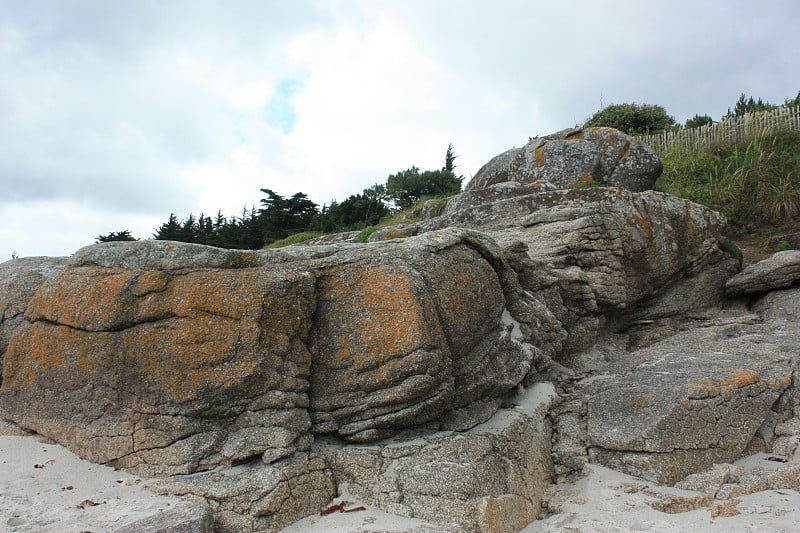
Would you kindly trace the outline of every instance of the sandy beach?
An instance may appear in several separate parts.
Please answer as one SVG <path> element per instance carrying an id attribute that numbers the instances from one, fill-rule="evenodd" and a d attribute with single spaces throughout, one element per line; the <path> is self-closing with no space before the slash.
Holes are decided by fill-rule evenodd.
<path id="1" fill-rule="evenodd" d="M 75 533 L 89 531 L 96 533 L 118 530 L 141 520 L 185 507 L 177 498 L 160 496 L 144 488 L 140 478 L 112 468 L 85 461 L 59 445 L 43 443 L 39 436 L 0 436 L 0 532 L 51 532 Z"/>

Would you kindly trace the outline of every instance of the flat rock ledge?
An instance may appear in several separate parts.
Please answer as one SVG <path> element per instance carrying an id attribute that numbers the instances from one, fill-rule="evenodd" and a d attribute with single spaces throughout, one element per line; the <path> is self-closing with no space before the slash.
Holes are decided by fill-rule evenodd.
<path id="1" fill-rule="evenodd" d="M 778 252 L 763 260 L 748 266 L 739 273 L 728 280 L 725 287 L 726 296 L 733 297 L 750 294 L 764 293 L 773 290 L 786 288 L 800 282 L 800 250 L 788 250 L 786 251 Z"/>

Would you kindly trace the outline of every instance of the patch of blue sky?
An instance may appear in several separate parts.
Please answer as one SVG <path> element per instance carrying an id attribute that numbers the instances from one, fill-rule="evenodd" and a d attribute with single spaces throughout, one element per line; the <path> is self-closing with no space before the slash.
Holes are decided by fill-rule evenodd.
<path id="1" fill-rule="evenodd" d="M 296 113 L 293 103 L 293 96 L 304 87 L 304 80 L 288 79 L 280 82 L 265 107 L 264 112 L 264 120 L 269 124 L 280 129 L 285 135 L 290 133 L 296 121 Z"/>

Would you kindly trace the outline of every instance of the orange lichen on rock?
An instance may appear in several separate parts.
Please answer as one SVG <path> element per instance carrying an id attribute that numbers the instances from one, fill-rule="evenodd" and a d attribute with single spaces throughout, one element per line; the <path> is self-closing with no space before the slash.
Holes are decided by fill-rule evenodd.
<path id="1" fill-rule="evenodd" d="M 534 151 L 534 166 L 540 166 L 544 165 L 545 161 L 544 145 L 539 145 L 541 146 L 536 147 Z"/>
<path id="2" fill-rule="evenodd" d="M 695 234 L 695 228 L 692 220 L 691 211 L 691 202 L 687 200 L 684 202 L 685 208 L 685 214 L 686 226 L 685 224 L 687 235 L 692 236 Z"/>
<path id="3" fill-rule="evenodd" d="M 277 375 L 284 370 L 289 380 L 309 373 L 310 356 L 301 344 L 293 343 L 292 338 L 304 334 L 301 328 L 314 308 L 314 281 L 300 276 L 256 269 L 222 270 L 207 269 L 174 276 L 160 271 L 79 268 L 66 271 L 34 296 L 28 311 L 32 324 L 14 336 L 6 357 L 9 377 L 3 388 L 11 388 L 20 380 L 32 385 L 38 380 L 48 379 L 48 372 L 65 376 L 74 390 L 92 383 L 105 383 L 135 397 L 151 397 L 174 402 L 195 401 L 207 388 L 226 389 L 238 386 L 243 379 L 259 376 L 266 386 L 279 386 Z"/>
<path id="4" fill-rule="evenodd" d="M 422 346 L 428 337 L 428 324 L 435 323 L 435 318 L 419 305 L 423 287 L 421 279 L 417 279 L 414 272 L 387 265 L 361 266 L 350 265 L 346 271 L 339 268 L 331 269 L 322 284 L 322 301 L 346 312 L 346 317 L 330 317 L 321 333 L 325 336 L 327 356 L 323 362 L 327 367 L 352 369 L 352 377 L 366 370 L 381 371 L 381 367 L 391 359 L 414 351 Z"/>
<path id="5" fill-rule="evenodd" d="M 731 373 L 715 378 L 706 378 L 687 384 L 687 397 L 694 399 L 701 399 L 719 395 L 730 396 L 738 389 L 757 383 L 762 379 L 758 372 L 748 369 L 721 369 Z"/>
<path id="6" fill-rule="evenodd" d="M 386 232 L 384 236 L 384 240 L 389 240 L 393 239 L 404 238 L 411 236 L 408 231 L 402 228 L 394 228 L 396 229 L 391 229 Z"/>
<path id="7" fill-rule="evenodd" d="M 709 378 L 705 378 L 694 382 L 690 382 L 687 386 L 687 395 L 689 398 L 698 399 L 706 398 L 719 395 L 721 390 L 718 384 L 713 380 Z"/>

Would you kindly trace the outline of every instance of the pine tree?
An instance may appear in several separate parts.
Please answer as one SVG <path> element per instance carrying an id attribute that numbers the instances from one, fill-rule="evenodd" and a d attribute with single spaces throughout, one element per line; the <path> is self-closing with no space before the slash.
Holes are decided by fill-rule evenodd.
<path id="1" fill-rule="evenodd" d="M 112 232 L 106 235 L 99 235 L 96 240 L 97 243 L 101 243 L 119 241 L 136 241 L 137 239 L 132 236 L 128 230 L 124 230 L 119 232 Z"/>
<path id="2" fill-rule="evenodd" d="M 181 232 L 181 226 L 180 222 L 174 213 L 170 213 L 168 221 L 159 227 L 153 237 L 158 240 L 170 240 L 177 241 L 181 240 L 182 235 Z"/>

